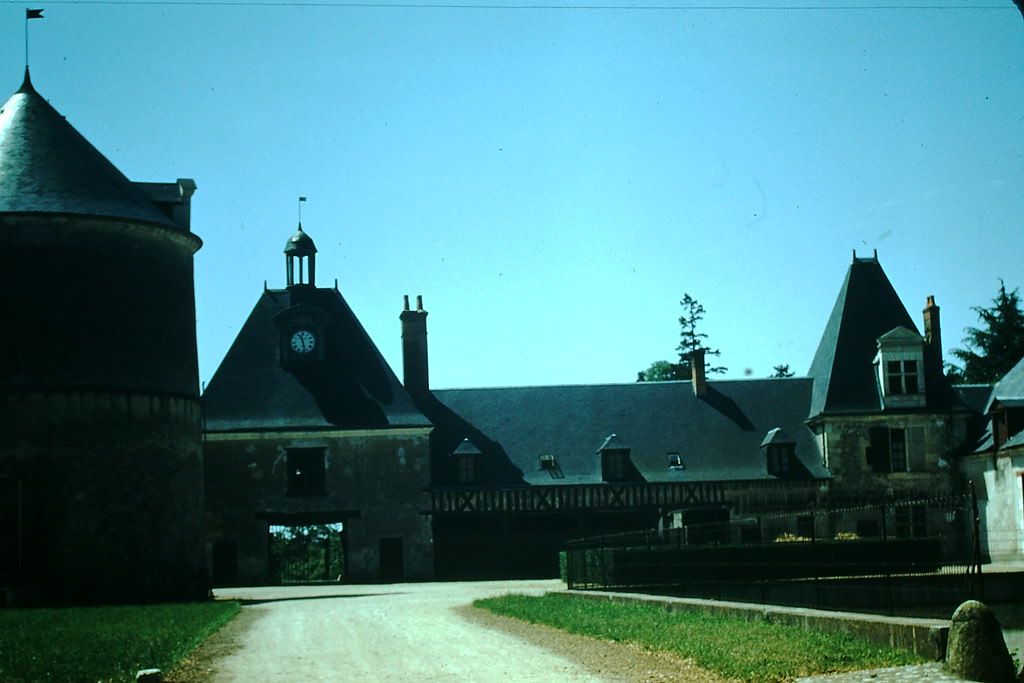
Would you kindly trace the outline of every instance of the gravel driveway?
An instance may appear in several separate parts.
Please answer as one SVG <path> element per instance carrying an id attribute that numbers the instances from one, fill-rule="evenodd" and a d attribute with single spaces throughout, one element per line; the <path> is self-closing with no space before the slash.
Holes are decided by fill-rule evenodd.
<path id="1" fill-rule="evenodd" d="M 597 681 L 716 681 L 721 680 L 679 658 L 649 653 L 628 646 L 592 640 L 495 616 L 467 607 L 476 598 L 512 593 L 537 594 L 565 588 L 558 580 L 530 581 L 431 583 L 352 586 L 313 586 L 219 589 L 216 596 L 244 601 L 243 614 L 210 640 L 184 668 L 170 673 L 169 680 L 179 683 L 198 681 L 235 682 L 352 681 L 482 682 L 519 683 Z"/>

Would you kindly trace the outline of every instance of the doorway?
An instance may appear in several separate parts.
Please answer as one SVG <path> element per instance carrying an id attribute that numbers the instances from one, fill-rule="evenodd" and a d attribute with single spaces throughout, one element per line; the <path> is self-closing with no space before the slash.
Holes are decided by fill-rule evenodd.
<path id="1" fill-rule="evenodd" d="M 380 567 L 381 580 L 385 582 L 396 582 L 404 579 L 403 538 L 380 538 L 379 543 Z"/>
<path id="2" fill-rule="evenodd" d="M 341 582 L 345 575 L 345 548 L 344 523 L 334 523 L 299 525 L 270 525 L 268 537 L 271 582 L 283 584 Z"/>

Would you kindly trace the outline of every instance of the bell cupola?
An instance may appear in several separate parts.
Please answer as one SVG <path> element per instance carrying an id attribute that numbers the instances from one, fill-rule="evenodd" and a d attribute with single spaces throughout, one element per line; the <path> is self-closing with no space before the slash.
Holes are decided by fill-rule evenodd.
<path id="1" fill-rule="evenodd" d="M 303 230 L 300 222 L 297 232 L 288 239 L 284 251 L 286 257 L 287 283 L 288 287 L 305 284 L 315 286 L 315 255 L 317 250 L 313 241 Z"/>

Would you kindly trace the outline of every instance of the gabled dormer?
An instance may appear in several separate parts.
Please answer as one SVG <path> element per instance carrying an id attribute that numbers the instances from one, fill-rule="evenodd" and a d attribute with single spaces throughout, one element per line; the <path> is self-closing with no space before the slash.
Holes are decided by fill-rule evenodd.
<path id="1" fill-rule="evenodd" d="M 606 437 L 597 451 L 600 461 L 602 480 L 609 483 L 641 481 L 643 478 L 633 462 L 631 457 L 632 449 L 621 437 L 613 433 Z"/>
<path id="2" fill-rule="evenodd" d="M 873 361 L 879 392 L 880 402 L 882 409 L 899 408 L 917 408 L 926 406 L 925 365 L 925 340 L 911 329 L 901 326 L 884 333 L 877 341 L 877 352 Z"/>
<path id="3" fill-rule="evenodd" d="M 804 469 L 797 459 L 795 454 L 796 440 L 780 428 L 776 427 L 768 432 L 762 442 L 760 447 L 765 459 L 766 468 L 769 475 L 784 478 L 792 477 Z"/>
<path id="4" fill-rule="evenodd" d="M 479 475 L 481 452 L 479 448 L 468 439 L 464 439 L 460 444 L 451 454 L 451 463 L 453 479 L 457 484 L 470 485 L 478 483 L 480 479 Z"/>

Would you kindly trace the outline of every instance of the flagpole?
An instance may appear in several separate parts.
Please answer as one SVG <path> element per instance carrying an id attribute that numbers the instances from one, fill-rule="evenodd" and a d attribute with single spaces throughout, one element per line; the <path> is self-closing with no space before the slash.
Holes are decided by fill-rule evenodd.
<path id="1" fill-rule="evenodd" d="M 25 60 L 26 72 L 29 66 L 29 32 L 28 28 L 29 20 L 35 18 L 43 18 L 42 9 L 33 9 L 25 8 Z"/>

